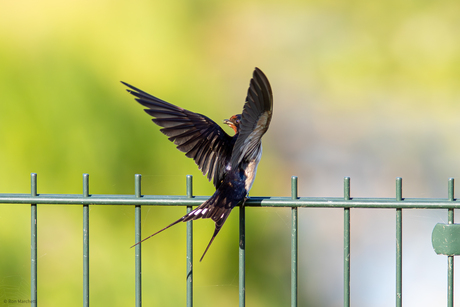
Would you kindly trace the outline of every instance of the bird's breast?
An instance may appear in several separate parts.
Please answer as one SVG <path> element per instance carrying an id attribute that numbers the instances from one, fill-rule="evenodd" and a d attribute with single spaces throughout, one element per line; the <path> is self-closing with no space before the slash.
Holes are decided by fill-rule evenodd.
<path id="1" fill-rule="evenodd" d="M 262 146 L 260 146 L 257 154 L 254 159 L 250 161 L 244 171 L 245 173 L 246 178 L 245 183 L 245 187 L 248 194 L 250 190 L 255 179 L 258 164 L 259 164 L 262 154 Z"/>

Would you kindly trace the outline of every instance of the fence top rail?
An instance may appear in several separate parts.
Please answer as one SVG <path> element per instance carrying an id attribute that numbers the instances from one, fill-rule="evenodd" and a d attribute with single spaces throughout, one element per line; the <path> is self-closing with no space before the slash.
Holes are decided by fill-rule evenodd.
<path id="1" fill-rule="evenodd" d="M 403 198 L 400 201 L 395 198 L 350 198 L 350 200 L 345 200 L 339 197 L 300 197 L 293 199 L 290 197 L 251 197 L 246 201 L 245 206 L 252 207 L 305 207 L 328 208 L 394 208 L 417 209 L 455 209 L 460 208 L 460 203 L 455 199 L 451 200 L 439 198 Z M 182 196 L 156 195 L 144 195 L 137 197 L 134 195 L 91 195 L 85 196 L 77 194 L 37 194 L 36 196 L 28 194 L 0 194 L 0 204 L 46 204 L 51 205 L 55 204 L 60 205 L 135 205 L 180 206 L 192 206 L 199 205 L 210 197 L 204 196 L 196 196 L 192 197 Z"/>

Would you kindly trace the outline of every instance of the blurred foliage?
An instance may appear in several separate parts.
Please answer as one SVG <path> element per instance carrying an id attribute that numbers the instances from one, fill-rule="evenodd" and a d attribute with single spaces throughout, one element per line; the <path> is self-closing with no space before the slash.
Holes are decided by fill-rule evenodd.
<path id="1" fill-rule="evenodd" d="M 372 119 L 400 113 L 403 121 L 405 112 L 417 112 L 421 107 L 441 125 L 457 127 L 460 69 L 458 1 L 252 1 L 85 1 L 19 1 L 0 2 L 0 145 L 0 193 L 29 193 L 29 173 L 38 172 L 39 193 L 81 193 L 82 173 L 90 173 L 90 194 L 133 194 L 135 173 L 143 174 L 143 194 L 185 194 L 185 174 L 194 174 L 194 195 L 212 195 L 213 188 L 196 168 L 195 163 L 174 148 L 118 81 L 125 81 L 167 101 L 208 116 L 217 122 L 241 111 L 253 66 L 260 67 L 272 82 L 275 98 L 275 113 L 271 128 L 264 139 L 264 154 L 251 195 L 289 196 L 289 176 L 300 172 L 295 157 L 305 153 L 298 140 L 311 141 L 311 132 L 326 140 L 335 131 L 345 132 L 330 122 L 331 131 L 320 129 L 311 117 L 333 114 L 332 120 L 358 111 L 372 113 L 353 136 L 372 130 Z M 82 260 L 81 207 L 38 206 L 39 302 L 46 306 L 80 306 L 82 297 Z M 128 248 L 133 244 L 134 210 L 129 207 L 92 206 L 90 210 L 91 305 L 131 306 L 134 299 L 134 251 Z M 247 301 L 252 306 L 287 306 L 289 298 L 289 210 L 249 208 L 247 212 L 247 273 Z M 143 301 L 147 306 L 179 306 L 185 302 L 185 225 L 178 225 L 143 246 Z M 235 306 L 238 300 L 237 251 L 237 208 L 203 262 L 195 264 L 195 302 L 198 306 Z M 29 206 L 0 205 L 0 304 L 5 299 L 29 299 Z M 185 213 L 184 208 L 143 208 L 143 234 L 151 233 Z M 213 225 L 208 220 L 195 223 L 195 260 L 200 256 L 212 233 Z M 321 305 L 321 298 L 309 298 L 301 291 L 302 306 Z"/>

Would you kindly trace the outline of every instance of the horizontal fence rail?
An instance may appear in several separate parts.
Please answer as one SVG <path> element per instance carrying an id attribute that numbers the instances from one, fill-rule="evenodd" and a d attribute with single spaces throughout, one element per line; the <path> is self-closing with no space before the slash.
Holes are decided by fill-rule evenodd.
<path id="1" fill-rule="evenodd" d="M 396 229 L 396 307 L 402 306 L 402 217 L 403 209 L 448 209 L 448 224 L 454 224 L 454 209 L 460 208 L 460 203 L 454 198 L 454 178 L 449 178 L 447 197 L 434 199 L 422 198 L 403 198 L 402 191 L 402 178 L 396 178 L 396 190 L 394 198 L 355 198 L 350 196 L 350 177 L 344 177 L 344 197 L 298 197 L 298 186 L 297 177 L 291 177 L 291 197 L 250 197 L 239 210 L 239 306 L 245 306 L 245 207 L 291 207 L 291 306 L 298 306 L 298 280 L 298 208 L 342 208 L 344 212 L 344 252 L 343 259 L 344 295 L 343 306 L 350 307 L 350 209 L 357 208 L 380 208 L 395 209 Z M 90 254 L 89 249 L 89 205 L 126 205 L 133 206 L 135 211 L 135 241 L 139 242 L 142 238 L 141 231 L 141 206 L 185 206 L 188 213 L 195 206 L 202 204 L 208 197 L 193 195 L 192 176 L 187 176 L 186 187 L 186 195 L 180 196 L 141 195 L 141 175 L 135 175 L 134 195 L 98 195 L 89 193 L 89 174 L 83 174 L 83 189 L 82 194 L 40 194 L 37 190 L 37 174 L 31 174 L 31 194 L 0 194 L 0 204 L 27 204 L 31 206 L 31 306 L 37 306 L 37 247 L 37 205 L 81 205 L 83 209 L 83 306 L 89 306 L 89 276 L 90 272 L 89 263 Z M 193 224 L 190 220 L 187 224 L 186 245 L 186 306 L 193 307 Z M 135 306 L 142 307 L 141 243 L 135 246 Z M 453 307 L 454 260 L 453 255 L 448 255 L 447 307 Z"/>
<path id="2" fill-rule="evenodd" d="M 398 208 L 405 209 L 460 209 L 460 202 L 456 199 L 450 201 L 446 199 L 408 198 L 404 198 L 397 202 L 395 198 L 352 198 L 346 201 L 341 198 L 307 197 L 300 197 L 293 201 L 290 197 L 251 197 L 245 202 L 245 207 L 287 207 L 338 208 L 377 208 L 382 209 L 389 208 L 394 209 Z M 39 194 L 36 196 L 31 196 L 27 194 L 0 194 L 0 203 L 7 204 L 32 204 L 65 205 L 110 205 L 175 206 L 195 206 L 199 205 L 209 198 L 205 196 L 195 196 L 191 199 L 186 196 L 175 196 L 143 195 L 139 197 L 128 195 L 90 195 L 86 198 L 76 194 Z"/>

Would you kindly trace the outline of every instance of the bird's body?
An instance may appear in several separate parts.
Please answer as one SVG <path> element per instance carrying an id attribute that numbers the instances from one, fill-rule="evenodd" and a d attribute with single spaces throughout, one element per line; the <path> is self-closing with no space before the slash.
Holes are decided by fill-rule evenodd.
<path id="1" fill-rule="evenodd" d="M 146 112 L 153 117 L 153 122 L 162 127 L 161 132 L 168 136 L 170 141 L 174 142 L 179 150 L 185 152 L 186 156 L 194 159 L 196 163 L 209 180 L 213 179 L 216 191 L 209 199 L 192 211 L 166 227 L 135 244 L 137 244 L 180 222 L 184 222 L 201 218 L 211 218 L 215 223 L 215 231 L 200 261 L 201 261 L 232 210 L 240 202 L 245 200 L 254 181 L 258 164 L 261 158 L 262 152 L 261 138 L 268 128 L 272 116 L 273 100 L 270 84 L 260 69 L 256 68 L 251 80 L 242 114 L 235 115 L 223 121 L 235 131 L 235 136 L 229 136 L 222 128 L 206 116 L 183 109 L 148 94 L 124 82 L 122 83 L 131 88 L 128 92 L 135 96 L 137 101 L 148 108 Z"/>

